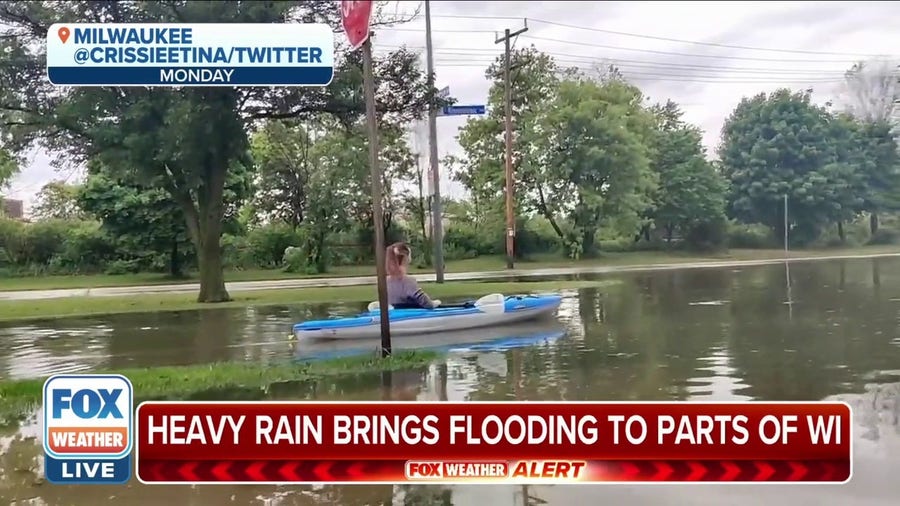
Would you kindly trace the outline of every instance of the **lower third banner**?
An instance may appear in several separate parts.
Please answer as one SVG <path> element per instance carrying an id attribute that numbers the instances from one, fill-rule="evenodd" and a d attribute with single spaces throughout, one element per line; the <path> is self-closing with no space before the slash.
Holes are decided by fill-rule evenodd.
<path id="1" fill-rule="evenodd" d="M 230 402 L 214 403 L 146 402 L 137 407 L 136 476 L 145 483 L 431 483 L 740 482 L 847 482 L 852 475 L 851 410 L 845 403 L 732 403 L 472 402 L 408 403 L 386 402 Z"/>

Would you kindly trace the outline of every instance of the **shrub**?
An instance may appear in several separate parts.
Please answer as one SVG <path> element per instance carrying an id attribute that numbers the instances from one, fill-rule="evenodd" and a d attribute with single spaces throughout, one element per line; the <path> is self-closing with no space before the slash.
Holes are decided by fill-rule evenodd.
<path id="1" fill-rule="evenodd" d="M 870 238 L 867 243 L 870 245 L 892 245 L 900 243 L 900 231 L 894 229 L 884 228 L 879 228 Z"/>
<path id="2" fill-rule="evenodd" d="M 722 249 L 726 246 L 727 236 L 727 222 L 723 219 L 717 219 L 694 224 L 685 231 L 684 242 L 684 248 L 693 251 L 704 252 L 717 251 Z"/>
<path id="3" fill-rule="evenodd" d="M 112 275 L 121 275 L 140 272 L 141 268 L 141 264 L 139 260 L 133 259 L 131 260 L 115 260 L 108 263 L 104 272 L 105 274 Z"/>
<path id="4" fill-rule="evenodd" d="M 775 239 L 771 229 L 761 224 L 744 224 L 735 222 L 727 223 L 726 229 L 727 231 L 727 246 L 731 248 L 758 249 L 764 249 L 777 247 L 778 243 Z"/>
<path id="5" fill-rule="evenodd" d="M 254 264 L 259 267 L 266 268 L 275 268 L 281 265 L 285 251 L 289 247 L 300 247 L 303 243 L 302 234 L 289 226 L 280 224 L 271 224 L 252 229 L 247 236 L 247 253 Z"/>
<path id="6" fill-rule="evenodd" d="M 56 270 L 67 272 L 96 272 L 101 271 L 108 261 L 114 258 L 117 252 L 116 248 L 111 239 L 101 228 L 100 223 L 84 222 L 71 228 L 64 239 L 61 250 L 51 262 Z"/>

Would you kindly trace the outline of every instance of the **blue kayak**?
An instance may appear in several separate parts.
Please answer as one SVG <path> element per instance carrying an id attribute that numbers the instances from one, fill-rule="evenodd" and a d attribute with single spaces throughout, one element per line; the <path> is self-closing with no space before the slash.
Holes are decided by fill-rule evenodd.
<path id="1" fill-rule="evenodd" d="M 526 295 L 504 296 L 500 294 L 492 294 L 472 302 L 439 307 L 434 309 L 407 309 L 389 308 L 388 314 L 392 336 L 418 335 L 508 324 L 554 314 L 563 299 L 560 295 Z M 337 339 L 366 339 L 380 336 L 380 311 L 376 307 L 355 316 L 308 321 L 294 325 L 293 333 L 296 338 Z"/>

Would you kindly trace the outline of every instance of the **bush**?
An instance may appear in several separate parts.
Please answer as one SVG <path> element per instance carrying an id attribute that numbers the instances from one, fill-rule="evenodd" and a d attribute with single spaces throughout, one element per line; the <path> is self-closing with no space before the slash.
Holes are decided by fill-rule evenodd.
<path id="1" fill-rule="evenodd" d="M 868 239 L 867 244 L 872 245 L 892 245 L 900 243 L 900 231 L 894 229 L 884 228 L 880 228 Z"/>
<path id="2" fill-rule="evenodd" d="M 247 254 L 250 258 L 244 259 L 252 261 L 254 265 L 264 268 L 276 268 L 281 266 L 285 252 L 288 247 L 300 247 L 303 243 L 302 233 L 286 225 L 278 224 L 271 224 L 252 229 L 247 236 Z"/>
<path id="3" fill-rule="evenodd" d="M 284 253 L 282 261 L 283 268 L 285 272 L 298 273 L 315 274 L 317 270 L 315 266 L 311 266 L 308 262 L 308 256 L 302 248 L 298 247 L 288 247 Z"/>
<path id="4" fill-rule="evenodd" d="M 775 239 L 771 230 L 766 226 L 759 224 L 744 224 L 733 222 L 727 224 L 726 228 L 727 232 L 727 247 L 732 248 L 755 249 L 765 249 L 777 247 L 778 243 Z"/>
<path id="5" fill-rule="evenodd" d="M 5 250 L 5 260 L 10 264 L 20 264 L 24 262 L 25 227 L 23 223 L 14 220 L 6 219 L 0 219 L 0 249 Z"/>
<path id="6" fill-rule="evenodd" d="M 719 219 L 694 224 L 685 231 L 684 242 L 684 248 L 692 251 L 703 252 L 718 251 L 722 249 L 726 246 L 727 236 L 727 222 L 723 219 Z"/>
<path id="7" fill-rule="evenodd" d="M 51 262 L 54 270 L 66 272 L 97 272 L 102 271 L 107 262 L 115 257 L 117 250 L 111 239 L 101 228 L 99 223 L 86 222 L 72 227 L 66 235 L 60 252 Z"/>
<path id="8" fill-rule="evenodd" d="M 257 267 L 254 262 L 253 255 L 250 250 L 248 238 L 244 236 L 236 236 L 228 234 L 223 234 L 221 241 L 224 268 L 229 269 L 251 269 Z"/>
<path id="9" fill-rule="evenodd" d="M 141 262 L 135 258 L 131 260 L 115 260 L 108 263 L 104 272 L 106 275 L 120 275 L 138 273 L 141 271 Z"/>
<path id="10" fill-rule="evenodd" d="M 453 223 L 445 231 L 444 240 L 445 260 L 454 260 L 472 258 L 483 255 L 502 254 L 505 250 L 505 238 L 502 230 L 492 230 L 496 227 L 487 228 L 477 227 L 468 223 Z"/>

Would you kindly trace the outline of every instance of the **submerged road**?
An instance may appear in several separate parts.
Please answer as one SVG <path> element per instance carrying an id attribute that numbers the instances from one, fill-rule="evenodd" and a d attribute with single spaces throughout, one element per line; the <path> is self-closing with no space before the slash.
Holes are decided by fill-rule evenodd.
<path id="1" fill-rule="evenodd" d="M 783 257 L 755 260 L 738 260 L 626 265 L 616 266 L 594 266 L 470 272 L 444 274 L 446 281 L 456 281 L 496 279 L 519 277 L 538 278 L 582 274 L 594 274 L 683 269 L 697 269 L 768 265 L 786 263 Z M 73 297 L 108 297 L 137 295 L 191 293 L 199 291 L 199 282 L 178 284 L 39 290 L 0 291 L 0 300 L 34 300 Z M 376 283 L 376 276 L 355 276 L 355 277 L 309 278 L 230 282 L 225 284 L 229 292 L 244 292 L 262 290 L 371 285 Z M 871 254 L 799 257 L 788 258 L 787 263 L 834 260 L 900 257 L 900 253 Z M 434 282 L 434 273 L 413 275 L 420 282 Z"/>

